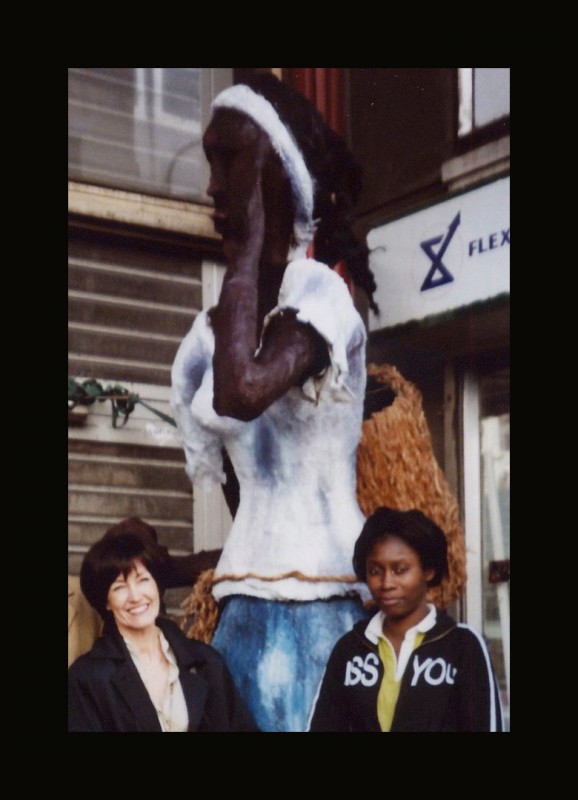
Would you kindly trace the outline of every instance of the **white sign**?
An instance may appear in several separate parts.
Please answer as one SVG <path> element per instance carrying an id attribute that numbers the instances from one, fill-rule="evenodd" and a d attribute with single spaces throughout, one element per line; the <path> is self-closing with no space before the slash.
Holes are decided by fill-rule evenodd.
<path id="1" fill-rule="evenodd" d="M 386 224 L 369 232 L 367 242 L 370 252 L 370 265 L 378 284 L 375 299 L 380 309 L 379 317 L 369 313 L 369 330 L 386 328 L 413 320 L 418 320 L 510 292 L 510 181 L 507 177 Z"/>

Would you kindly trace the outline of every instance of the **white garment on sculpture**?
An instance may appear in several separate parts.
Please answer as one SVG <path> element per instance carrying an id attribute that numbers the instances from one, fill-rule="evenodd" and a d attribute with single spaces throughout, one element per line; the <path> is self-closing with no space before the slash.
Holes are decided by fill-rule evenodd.
<path id="1" fill-rule="evenodd" d="M 356 452 L 361 432 L 366 375 L 365 362 L 366 331 L 342 278 L 324 265 L 309 258 L 291 262 L 285 272 L 276 307 L 264 322 L 288 308 L 297 309 L 297 320 L 311 324 L 328 344 L 331 364 L 322 375 L 308 380 L 302 388 L 294 387 L 255 420 L 247 422 L 217 415 L 213 408 L 213 369 L 214 337 L 206 312 L 200 313 L 178 351 L 172 370 L 172 406 L 183 441 L 189 478 L 194 481 L 224 482 L 221 448 L 225 446 L 240 484 L 240 504 L 214 575 L 213 594 L 217 600 L 234 593 L 274 600 L 315 600 L 355 594 L 368 598 L 367 587 L 356 580 L 351 563 L 353 548 L 365 519 L 356 501 Z"/>

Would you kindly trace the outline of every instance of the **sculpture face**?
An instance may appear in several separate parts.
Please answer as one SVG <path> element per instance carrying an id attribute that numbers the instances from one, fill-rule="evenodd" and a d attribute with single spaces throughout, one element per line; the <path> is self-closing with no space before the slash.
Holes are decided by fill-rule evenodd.
<path id="1" fill-rule="evenodd" d="M 242 244 L 247 240 L 256 221 L 255 189 L 260 186 L 265 225 L 262 260 L 273 261 L 286 260 L 293 229 L 294 215 L 294 205 L 289 180 L 278 157 L 273 148 L 267 135 L 248 117 L 240 112 L 230 109 L 217 109 L 203 137 L 203 146 L 210 168 L 210 179 L 207 192 L 214 202 L 215 210 L 213 215 L 215 230 L 222 235 L 226 251 L 228 243 Z"/>

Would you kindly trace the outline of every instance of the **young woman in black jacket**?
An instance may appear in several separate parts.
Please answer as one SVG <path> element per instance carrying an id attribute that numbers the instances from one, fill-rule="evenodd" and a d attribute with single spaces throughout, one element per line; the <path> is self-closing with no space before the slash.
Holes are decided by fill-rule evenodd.
<path id="1" fill-rule="evenodd" d="M 360 621 L 337 642 L 329 659 L 313 708 L 308 727 L 309 732 L 502 732 L 503 724 L 499 693 L 485 642 L 471 627 L 456 623 L 446 612 L 427 602 L 428 589 L 439 584 L 448 571 L 446 538 L 439 527 L 419 510 L 401 511 L 383 507 L 376 510 L 367 520 L 355 546 L 353 564 L 357 577 L 366 582 L 379 611 L 368 621 Z"/>

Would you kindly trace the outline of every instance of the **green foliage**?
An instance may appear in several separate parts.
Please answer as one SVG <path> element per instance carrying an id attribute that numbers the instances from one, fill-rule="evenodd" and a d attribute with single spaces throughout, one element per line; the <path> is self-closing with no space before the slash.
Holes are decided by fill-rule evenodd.
<path id="1" fill-rule="evenodd" d="M 72 410 L 76 405 L 89 406 L 96 401 L 103 402 L 109 400 L 111 404 L 112 424 L 115 428 L 119 427 L 119 420 L 121 418 L 120 427 L 124 426 L 135 407 L 139 403 L 166 422 L 176 427 L 176 423 L 173 418 L 150 406 L 141 399 L 138 394 L 131 393 L 125 388 L 117 384 L 104 387 L 94 379 L 87 379 L 80 383 L 75 379 L 68 376 L 68 411 Z"/>

